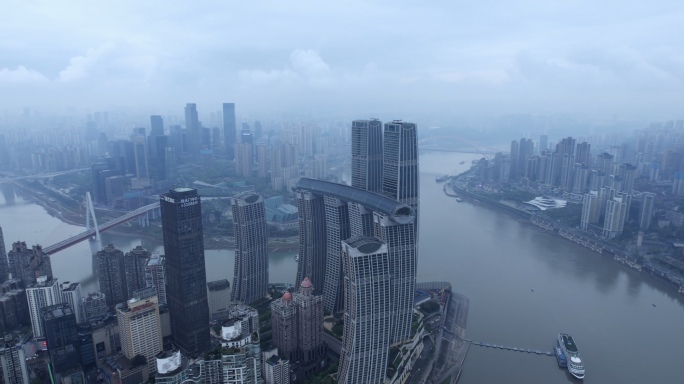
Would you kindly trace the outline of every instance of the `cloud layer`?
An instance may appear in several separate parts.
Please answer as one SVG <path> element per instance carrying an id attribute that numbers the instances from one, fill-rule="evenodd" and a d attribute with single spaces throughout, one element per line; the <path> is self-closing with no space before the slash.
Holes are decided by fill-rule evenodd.
<path id="1" fill-rule="evenodd" d="M 236 101 L 241 112 L 252 114 L 312 113 L 327 114 L 389 111 L 409 114 L 526 113 L 575 113 L 622 114 L 647 117 L 677 114 L 684 100 L 684 7 L 674 1 L 588 1 L 558 2 L 528 1 L 506 2 L 487 0 L 478 2 L 440 1 L 422 5 L 404 1 L 352 2 L 329 4 L 313 1 L 240 3 L 236 2 L 148 3 L 123 1 L 106 4 L 78 1 L 65 3 L 43 2 L 12 2 L 4 7 L 13 16 L 0 26 L 0 83 L 0 102 L 7 108 L 57 109 L 74 106 L 85 109 L 105 109 L 113 105 L 134 107 L 151 113 L 179 109 L 186 102 L 216 106 L 225 101 Z"/>

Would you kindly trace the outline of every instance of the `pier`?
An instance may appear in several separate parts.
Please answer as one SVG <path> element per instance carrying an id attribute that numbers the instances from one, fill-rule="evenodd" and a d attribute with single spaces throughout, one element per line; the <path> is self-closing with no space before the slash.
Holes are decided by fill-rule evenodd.
<path id="1" fill-rule="evenodd" d="M 495 344 L 467 339 L 464 338 L 463 340 L 468 342 L 473 345 L 498 349 L 513 351 L 528 353 L 533 354 L 551 356 L 555 356 L 555 353 L 552 351 L 544 351 L 537 349 L 532 349 L 499 345 Z"/>

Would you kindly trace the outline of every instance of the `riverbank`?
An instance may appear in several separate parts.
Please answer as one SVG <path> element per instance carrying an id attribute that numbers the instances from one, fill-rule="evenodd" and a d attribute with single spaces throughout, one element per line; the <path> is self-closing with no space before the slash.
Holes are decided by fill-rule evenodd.
<path id="1" fill-rule="evenodd" d="M 588 249 L 599 254 L 609 254 L 614 261 L 638 272 L 646 271 L 649 275 L 657 277 L 661 280 L 670 284 L 680 293 L 684 293 L 684 279 L 663 268 L 650 263 L 640 264 L 634 258 L 630 258 L 626 251 L 599 239 L 593 238 L 577 230 L 560 226 L 556 223 L 538 216 L 491 199 L 484 198 L 467 190 L 459 185 L 459 178 L 466 176 L 469 170 L 447 180 L 443 188 L 444 193 L 448 196 L 457 198 L 461 196 L 472 199 L 477 202 L 482 202 L 499 209 L 513 214 L 524 219 L 531 224 L 547 232 Z"/>

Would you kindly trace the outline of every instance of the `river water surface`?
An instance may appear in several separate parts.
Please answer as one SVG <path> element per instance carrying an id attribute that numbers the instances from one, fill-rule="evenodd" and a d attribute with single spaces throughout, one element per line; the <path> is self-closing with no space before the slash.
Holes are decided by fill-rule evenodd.
<path id="1" fill-rule="evenodd" d="M 681 367 L 684 338 L 684 296 L 663 282 L 627 268 L 603 256 L 547 233 L 509 214 L 482 204 L 467 202 L 460 203 L 442 193 L 442 185 L 435 182 L 436 175 L 465 171 L 475 155 L 448 153 L 421 153 L 420 252 L 418 267 L 418 281 L 450 281 L 456 291 L 471 299 L 466 336 L 473 340 L 550 351 L 560 331 L 573 334 L 586 365 L 586 383 L 683 383 Z M 567 372 L 558 368 L 555 358 L 472 346 L 465 361 L 460 383 L 557 383 L 574 381 Z M 7 248 L 18 238 L 31 244 L 55 237 L 67 225 L 48 215 L 43 208 L 14 194 L 6 186 L 0 199 L 0 224 L 3 228 Z M 53 256 L 53 273 L 62 281 L 82 281 L 85 293 L 97 289 L 97 279 L 93 272 L 89 246 L 86 241 Z M 207 280 L 226 278 L 232 281 L 233 250 L 206 250 Z M 278 253 L 270 256 L 271 282 L 294 282 L 296 267 L 293 253 Z M 104 233 L 103 243 L 112 243 L 126 252 L 139 243 L 151 250 L 163 252 L 161 241 L 151 241 Z"/>

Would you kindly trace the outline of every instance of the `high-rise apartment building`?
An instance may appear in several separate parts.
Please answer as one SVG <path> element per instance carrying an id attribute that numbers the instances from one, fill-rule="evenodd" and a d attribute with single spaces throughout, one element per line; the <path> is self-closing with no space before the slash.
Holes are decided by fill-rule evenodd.
<path id="1" fill-rule="evenodd" d="M 342 255 L 345 271 L 345 303 L 343 344 L 338 374 L 338 383 L 348 384 L 365 383 L 381 383 L 385 381 L 391 333 L 392 298 L 391 268 L 387 245 L 377 238 L 358 236 L 342 242 Z"/>
<path id="2" fill-rule="evenodd" d="M 157 254 L 152 254 L 149 259 L 145 268 L 145 287 L 155 287 L 159 305 L 167 305 L 166 295 L 165 261 L 165 256 Z"/>
<path id="3" fill-rule="evenodd" d="M 141 355 L 146 358 L 149 372 L 151 374 L 156 371 L 156 363 L 155 356 L 163 350 L 160 315 L 158 303 L 154 288 L 150 287 L 133 292 L 133 298 L 116 306 L 117 319 L 121 344 L 122 352 L 127 358 L 132 359 L 137 355 Z"/>
<path id="4" fill-rule="evenodd" d="M 266 224 L 264 198 L 251 192 L 243 192 L 233 197 L 231 203 L 233 218 L 233 227 L 235 243 L 235 259 L 232 301 L 248 304 L 266 296 L 268 288 L 268 236 Z"/>
<path id="5" fill-rule="evenodd" d="M 163 118 L 159 115 L 151 115 L 150 118 L 151 128 L 150 132 L 150 136 L 162 136 L 164 135 L 164 131 Z"/>
<path id="6" fill-rule="evenodd" d="M 145 270 L 148 261 L 151 255 L 151 253 L 141 246 L 139 245 L 132 250 L 124 254 L 123 258 L 124 266 L 124 276 L 126 284 L 126 299 L 132 298 L 132 293 L 135 291 L 146 287 Z"/>
<path id="7" fill-rule="evenodd" d="M 103 318 L 107 316 L 108 310 L 108 306 L 106 302 L 106 297 L 104 293 L 98 292 L 90 292 L 87 296 L 83 298 L 83 308 L 85 316 L 88 321 L 95 321 Z"/>
<path id="8" fill-rule="evenodd" d="M 617 193 L 614 197 L 606 202 L 606 207 L 603 231 L 603 237 L 607 239 L 611 239 L 621 235 L 622 233 L 631 201 L 631 196 L 623 193 Z"/>
<path id="9" fill-rule="evenodd" d="M 160 201 L 167 275 L 167 300 L 171 321 L 171 333 L 174 344 L 188 355 L 195 355 L 210 349 L 209 314 L 206 286 L 206 280 L 201 203 L 197 190 L 189 188 L 175 188 L 160 196 Z"/>
<path id="10" fill-rule="evenodd" d="M 253 157 L 252 150 L 252 144 L 245 142 L 241 142 L 235 144 L 235 148 L 236 173 L 246 178 L 250 178 L 252 174 Z"/>
<path id="11" fill-rule="evenodd" d="M 581 222 L 581 229 L 588 230 L 590 225 L 598 224 L 600 217 L 600 205 L 598 191 L 591 191 L 590 193 L 584 194 L 583 200 Z"/>
<path id="12" fill-rule="evenodd" d="M 353 187 L 373 192 L 382 193 L 383 169 L 383 141 L 382 122 L 378 120 L 374 119 L 372 120 L 356 120 L 352 122 L 352 149 L 351 182 Z"/>
<path id="13" fill-rule="evenodd" d="M 75 320 L 77 324 L 85 323 L 87 321 L 84 310 L 83 305 L 83 300 L 81 288 L 81 284 L 77 282 L 75 283 L 67 282 L 63 282 L 61 286 L 62 301 L 68 304 L 71 308 L 74 314 Z"/>
<path id="14" fill-rule="evenodd" d="M 299 257 L 296 281 L 302 281 L 306 276 L 313 282 L 316 289 L 315 294 L 322 294 L 325 279 L 327 243 L 325 205 L 323 196 L 315 195 L 307 191 L 296 191 L 298 214 L 299 238 Z"/>
<path id="15" fill-rule="evenodd" d="M 393 121 L 384 125 L 383 148 L 383 169 L 382 173 L 383 181 L 383 194 L 399 202 L 406 204 L 418 212 L 419 200 L 419 179 L 417 133 L 416 124 L 407 122 Z"/>
<path id="16" fill-rule="evenodd" d="M 298 328 L 297 325 L 297 309 L 292 299 L 292 294 L 288 291 L 279 299 L 274 300 L 270 305 L 271 309 L 272 341 L 274 345 L 278 348 L 280 353 L 288 359 L 293 359 L 296 353 L 298 340 L 297 339 Z"/>
<path id="17" fill-rule="evenodd" d="M 226 153 L 228 160 L 235 160 L 236 129 L 235 103 L 223 103 L 223 121 L 224 143 Z"/>
<path id="18" fill-rule="evenodd" d="M 299 292 L 294 295 L 293 299 L 294 303 L 297 308 L 297 333 L 298 359 L 301 365 L 307 365 L 320 366 L 320 361 L 325 355 L 325 345 L 322 338 L 322 327 L 324 315 L 323 295 L 314 295 L 315 288 L 309 278 L 305 277 L 299 287 Z"/>
<path id="19" fill-rule="evenodd" d="M 105 296 L 107 305 L 111 307 L 126 300 L 127 300 L 126 283 L 123 260 L 124 256 L 123 251 L 115 248 L 113 244 L 109 244 L 101 250 L 97 252 L 96 257 L 98 265 L 98 274 L 100 290 Z"/>
<path id="20" fill-rule="evenodd" d="M 48 279 L 47 276 L 40 276 L 34 284 L 27 286 L 26 293 L 29 306 L 29 311 L 32 329 L 34 338 L 40 338 L 45 336 L 44 331 L 42 315 L 41 309 L 46 307 L 61 303 L 62 299 L 59 284 L 57 279 Z"/>
<path id="21" fill-rule="evenodd" d="M 27 286 L 36 283 L 38 276 L 47 276 L 48 280 L 52 278 L 52 270 L 49 256 L 44 254 L 40 245 L 34 245 L 30 250 L 24 241 L 20 241 L 12 244 L 12 248 L 7 255 L 9 263 L 9 271 L 13 277 L 23 280 Z"/>
<path id="22" fill-rule="evenodd" d="M 3 341 L 0 345 L 0 366 L 4 383 L 29 384 L 30 382 L 29 372 L 27 368 L 25 355 L 23 346 L 19 340 L 11 340 L 7 341 Z"/>

